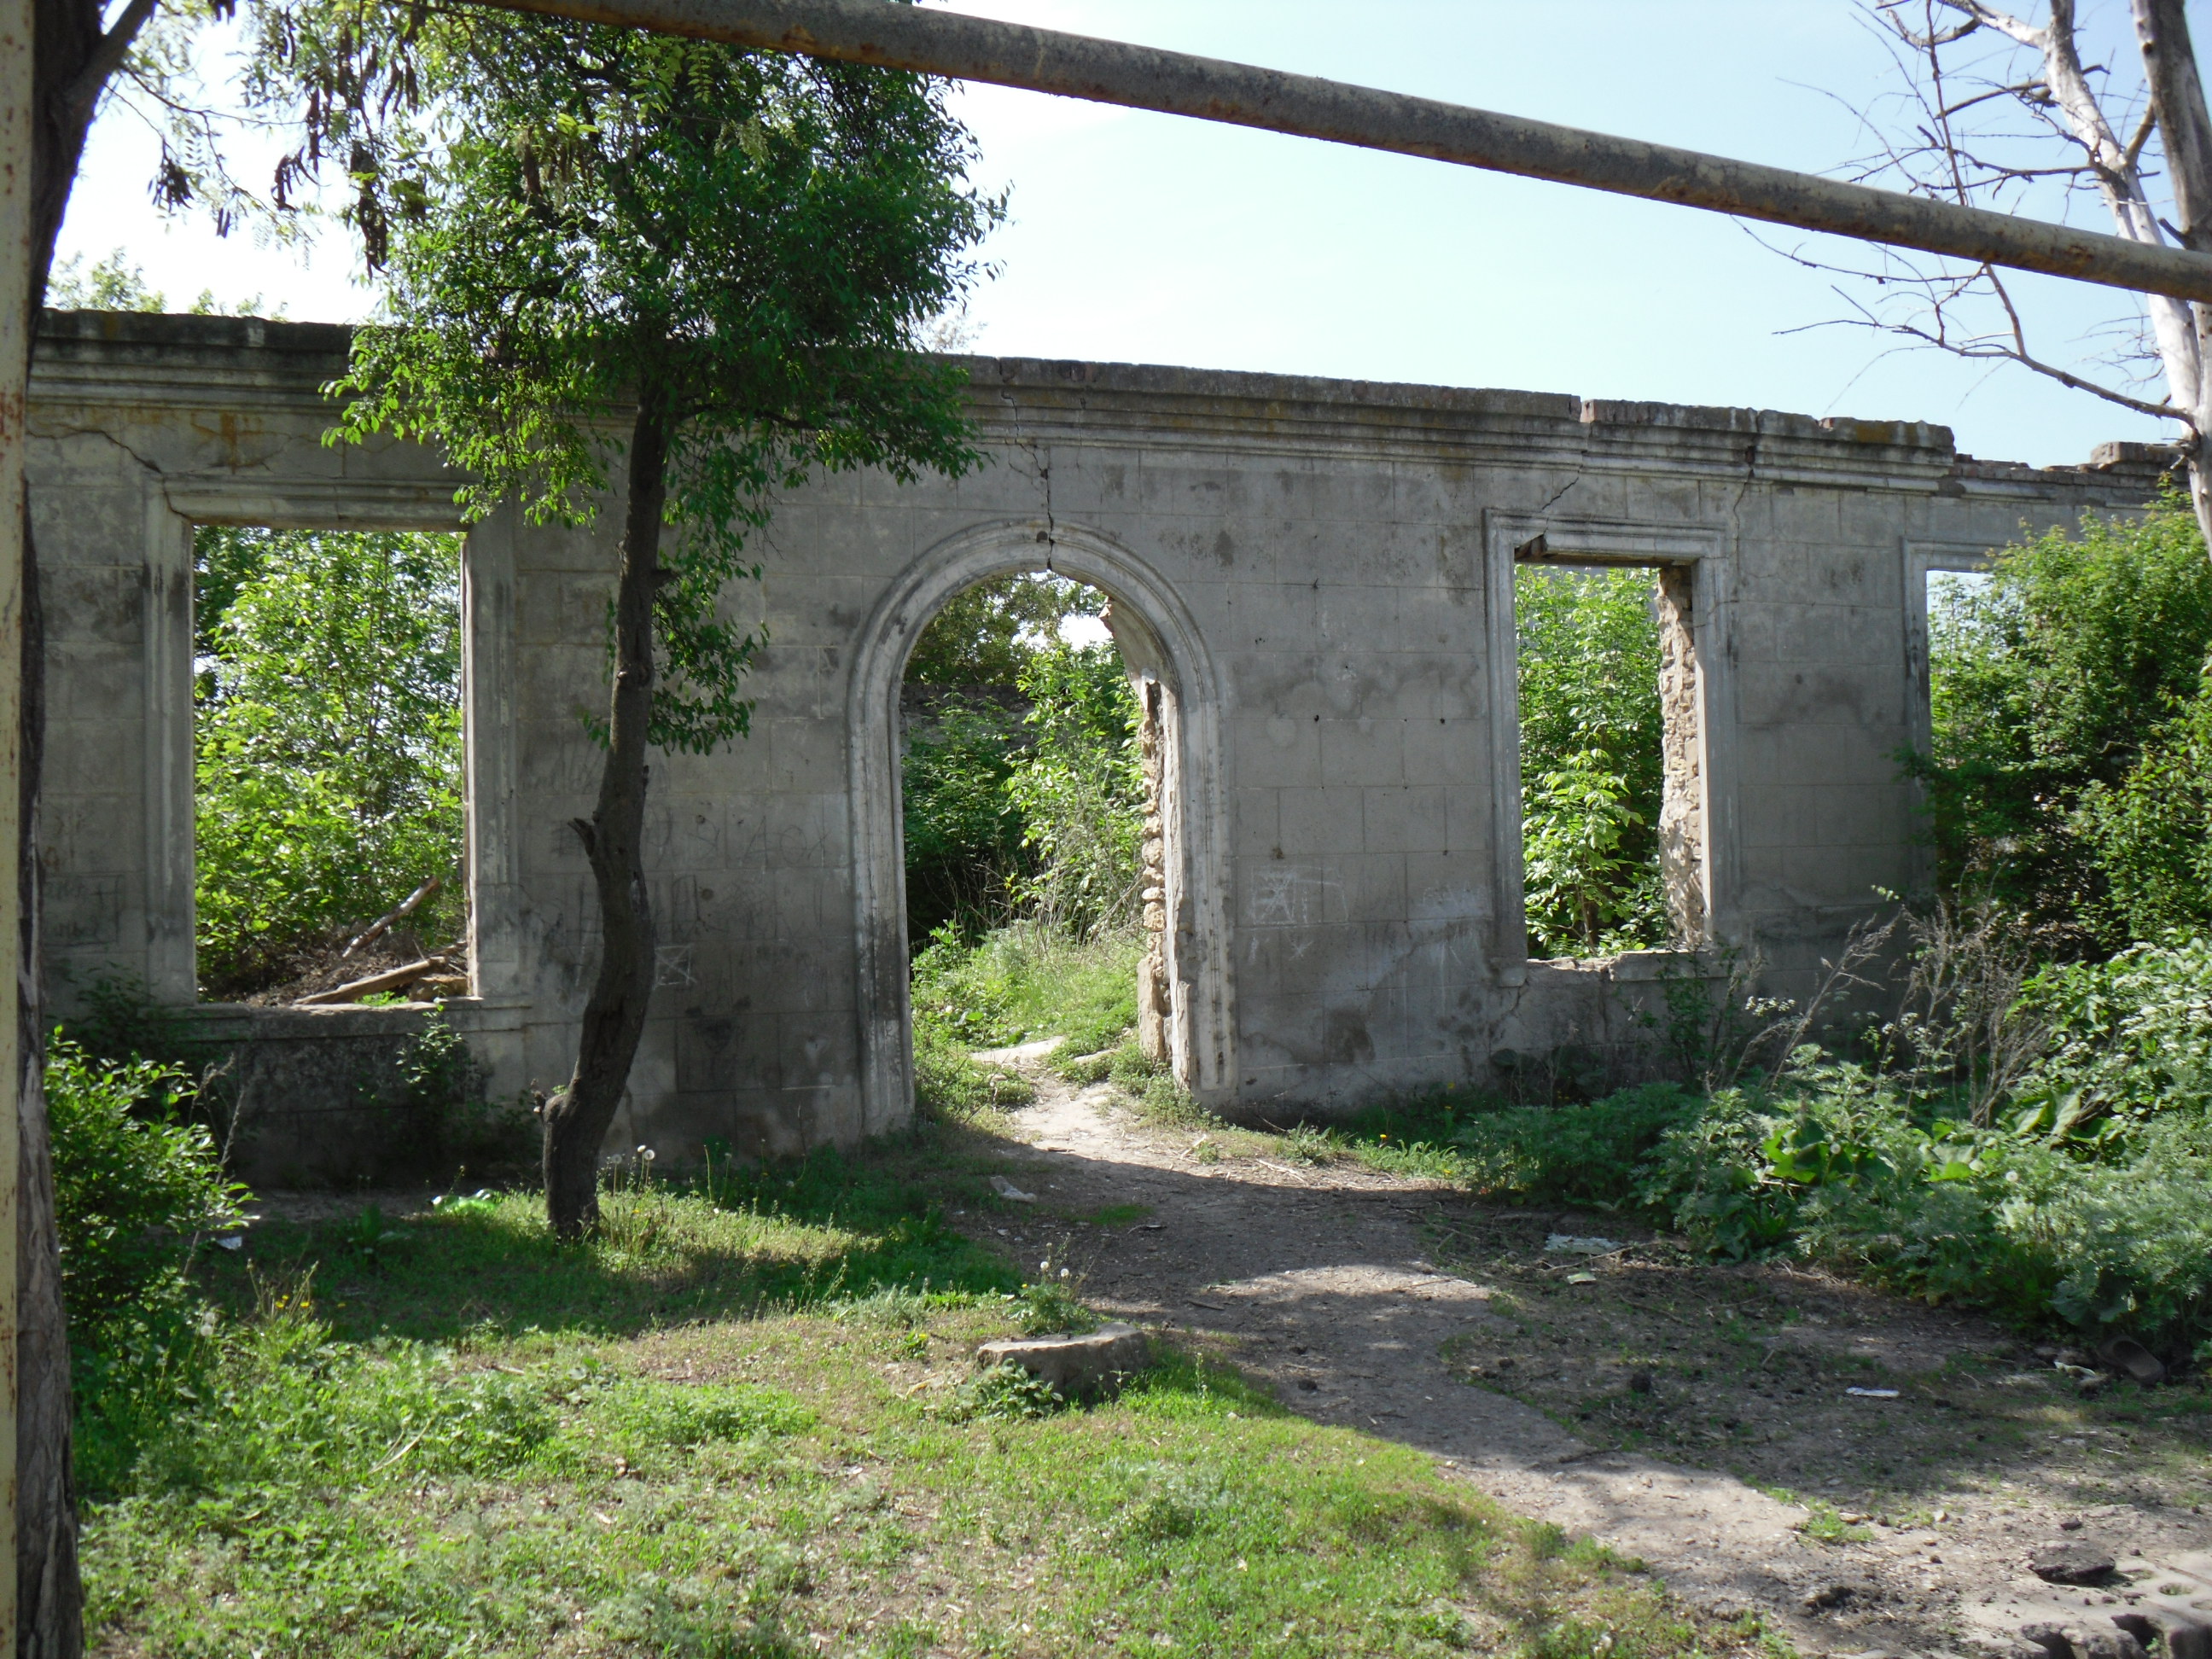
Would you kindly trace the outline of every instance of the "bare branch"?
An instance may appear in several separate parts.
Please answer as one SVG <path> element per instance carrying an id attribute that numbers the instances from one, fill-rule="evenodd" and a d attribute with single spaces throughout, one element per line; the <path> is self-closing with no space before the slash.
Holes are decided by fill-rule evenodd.
<path id="1" fill-rule="evenodd" d="M 2126 165 L 2131 168 L 2138 167 L 2145 146 L 2158 125 L 2155 104 L 2147 103 L 2136 131 L 2128 142 L 2124 154 Z"/>

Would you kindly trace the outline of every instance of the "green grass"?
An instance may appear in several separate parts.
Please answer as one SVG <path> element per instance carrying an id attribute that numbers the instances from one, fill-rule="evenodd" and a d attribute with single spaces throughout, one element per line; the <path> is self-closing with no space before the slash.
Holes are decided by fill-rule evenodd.
<path id="1" fill-rule="evenodd" d="M 1763 1488 L 1771 1497 L 1785 1504 L 1805 1509 L 1808 1516 L 1796 1528 L 1805 1536 L 1826 1544 L 1862 1543 L 1873 1538 L 1871 1530 L 1856 1521 L 1849 1519 L 1831 1503 L 1817 1498 L 1807 1498 L 1783 1486 Z"/>
<path id="2" fill-rule="evenodd" d="M 918 1109 L 928 1119 L 997 1127 L 1002 1113 L 1031 1103 L 1035 1091 L 1027 1080 L 1008 1069 L 987 1067 L 975 1060 L 963 1042 L 940 1025 L 917 1017 L 912 1026 L 915 1097 Z"/>
<path id="3" fill-rule="evenodd" d="M 222 1316 L 191 1387 L 153 1416 L 133 1455 L 86 1510 L 84 1555 L 94 1642 L 105 1652 L 206 1657 L 480 1655 L 1374 1654 L 1686 1655 L 1758 1650 L 1755 1630 L 1693 1620 L 1634 1570 L 1501 1511 L 1416 1452 L 1294 1417 L 1214 1356 L 1172 1347 L 1117 1401 L 1083 1409 L 973 1376 L 980 1341 L 1080 1316 L 1057 1283 L 1034 1285 L 939 1218 L 942 1198 L 985 1208 L 993 1142 L 942 1130 L 921 1141 L 690 1184 L 610 1192 L 602 1237 L 578 1247 L 553 1244 L 526 1193 L 457 1200 L 426 1216 L 255 1230 L 246 1257 L 208 1264 Z"/>
<path id="4" fill-rule="evenodd" d="M 1062 1048 L 1073 1057 L 1112 1048 L 1134 1024 L 1136 969 L 1143 950 L 1142 938 L 1124 933 L 1091 941 L 1071 940 L 1025 923 L 993 932 L 971 947 L 949 940 L 932 944 L 915 960 L 912 997 L 916 1025 L 932 1024 L 971 1049 L 1006 1047 L 1047 1036 L 1062 1037 Z"/>
<path id="5" fill-rule="evenodd" d="M 258 1282 L 312 1274 L 319 1313 L 344 1340 L 393 1335 L 428 1341 L 492 1338 L 531 1330 L 618 1336 L 691 1320 L 821 1303 L 892 1286 L 971 1294 L 1011 1291 L 1021 1280 L 1004 1262 L 947 1225 L 939 1200 L 957 1194 L 967 1204 L 992 1204 L 982 1175 L 927 1154 L 929 1183 L 917 1180 L 915 1153 L 854 1159 L 827 1149 L 805 1160 L 759 1171 L 719 1170 L 692 1184 L 615 1188 L 603 1194 L 601 1233 L 584 1244 L 562 1245 L 545 1231 L 541 1198 L 522 1191 L 446 1201 L 424 1218 L 397 1222 L 375 1216 L 307 1226 L 265 1224 L 255 1229 L 251 1258 L 214 1257 L 205 1268 L 217 1302 L 235 1317 L 253 1307 Z"/>
<path id="6" fill-rule="evenodd" d="M 1017 925 L 992 933 L 971 946 L 948 937 L 933 941 L 915 960 L 911 988 L 917 1105 L 942 1120 L 997 1127 L 996 1115 L 1029 1103 L 1035 1095 L 1031 1085 L 1009 1069 L 985 1067 L 972 1058 L 972 1050 L 1012 1046 L 1048 1036 L 1063 1038 L 1053 1058 L 1063 1063 L 1115 1048 L 1134 1024 L 1135 972 L 1143 942 L 1125 935 L 1086 943 L 1058 937 L 1030 925 Z"/>

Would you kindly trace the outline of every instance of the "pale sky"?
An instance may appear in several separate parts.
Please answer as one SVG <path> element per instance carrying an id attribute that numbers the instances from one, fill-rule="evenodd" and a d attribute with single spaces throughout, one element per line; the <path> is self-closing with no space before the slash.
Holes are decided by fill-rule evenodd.
<path id="1" fill-rule="evenodd" d="M 1846 327 L 1796 331 L 1847 313 L 1826 277 L 1793 266 L 1732 222 L 1711 214 L 1199 122 L 981 87 L 958 105 L 982 145 L 981 182 L 1011 186 L 1011 218 L 988 251 L 1002 270 L 974 302 L 969 349 L 997 355 L 1128 361 L 1929 421 L 1951 426 L 1967 453 L 2045 464 L 2080 461 L 2100 439 L 2166 437 L 2166 427 L 2013 369 L 1969 364 Z M 1849 0 L 954 0 L 951 9 L 1303 71 L 1812 171 L 1832 171 L 1864 148 L 1854 114 L 1889 86 L 1887 61 Z M 333 224 L 307 257 L 159 216 L 147 203 L 154 145 L 128 112 L 104 113 L 73 200 L 61 251 L 96 260 L 120 245 L 179 309 L 208 287 L 228 301 L 259 293 L 295 319 L 344 320 L 367 312 L 343 228 Z M 2042 354 L 2076 363 L 2105 349 L 2096 332 L 2130 305 L 2104 289 L 2019 277 Z M 2126 50 L 2124 0 L 2084 0 L 2091 29 Z M 2191 7 L 2199 40 L 2212 40 L 2212 0 Z"/>

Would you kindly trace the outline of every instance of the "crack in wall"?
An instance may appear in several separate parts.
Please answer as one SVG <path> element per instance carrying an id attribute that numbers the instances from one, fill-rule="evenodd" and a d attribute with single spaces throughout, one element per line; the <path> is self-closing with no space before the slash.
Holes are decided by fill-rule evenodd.
<path id="1" fill-rule="evenodd" d="M 97 439 L 127 458 L 141 470 L 157 481 L 168 476 L 158 464 L 139 452 L 112 431 L 102 428 L 72 424 L 53 427 L 41 424 L 27 434 L 33 441 L 61 443 L 75 439 Z"/>

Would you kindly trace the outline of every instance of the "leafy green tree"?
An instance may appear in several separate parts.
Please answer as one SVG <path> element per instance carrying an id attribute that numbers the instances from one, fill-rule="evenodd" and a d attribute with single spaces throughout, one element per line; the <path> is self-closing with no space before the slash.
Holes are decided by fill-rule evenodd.
<path id="1" fill-rule="evenodd" d="M 1588 953 L 1654 943 L 1638 927 L 1658 907 L 1657 870 L 1650 857 L 1638 858 L 1631 851 L 1649 840 L 1650 820 L 1630 803 L 1630 785 L 1607 751 L 1595 748 L 1566 757 L 1559 766 L 1524 785 L 1524 902 L 1539 955 L 1565 954 L 1559 946 L 1575 946 Z"/>
<path id="2" fill-rule="evenodd" d="M 1035 656 L 1022 674 L 1021 689 L 1032 705 L 1025 719 L 1032 740 L 1004 787 L 1020 813 L 1032 867 L 1014 884 L 1017 905 L 1053 931 L 1090 937 L 1129 924 L 1138 911 L 1144 791 L 1136 734 L 1139 714 L 1119 653 L 1109 644 L 1084 647 L 1057 641 Z"/>
<path id="3" fill-rule="evenodd" d="M 1533 952 L 1544 956 L 1656 946 L 1668 936 L 1659 871 L 1657 827 L 1663 787 L 1662 719 L 1658 690 L 1660 647 L 1650 572 L 1526 566 L 1516 571 L 1516 615 L 1518 636 L 1525 895 Z"/>
<path id="4" fill-rule="evenodd" d="M 271 532 L 207 528 L 198 534 L 197 906 L 202 984 L 215 994 L 254 990 L 285 975 L 288 961 L 304 947 L 382 913 L 430 876 L 452 878 L 459 866 L 463 827 L 458 538 L 414 533 Z M 459 886 L 455 882 L 422 925 L 459 927 Z"/>
<path id="5" fill-rule="evenodd" d="M 2192 741 L 2184 712 L 2196 701 L 2212 638 L 2212 570 L 2190 508 L 2176 496 L 2139 521 L 2085 522 L 2075 536 L 2054 532 L 1995 555 L 1985 586 L 1963 589 L 1929 617 L 1933 750 L 1905 757 L 1907 771 L 1924 783 L 1942 884 L 1970 886 L 2021 915 L 2063 953 L 2102 955 L 2165 918 L 2182 919 L 2203 907 L 2174 888 L 2197 883 L 2175 836 L 2185 836 Z"/>
<path id="6" fill-rule="evenodd" d="M 950 599 L 931 621 L 910 656 L 903 676 L 907 684 L 947 687 L 1016 689 L 1033 656 L 1059 637 L 1060 626 L 1072 617 L 1100 615 L 1106 606 L 1105 596 L 1095 588 L 1062 578 L 1018 574 L 976 583 Z"/>
<path id="7" fill-rule="evenodd" d="M 570 1082 L 545 1109 L 544 1171 L 550 1224 L 566 1237 L 596 1223 L 599 1149 L 623 1095 L 648 1011 L 653 955 L 642 844 L 649 750 L 703 752 L 745 732 L 749 711 L 738 690 L 758 641 L 723 612 L 725 584 L 757 573 L 744 548 L 778 494 L 821 468 L 957 474 L 977 464 L 957 368 L 917 354 L 918 336 L 979 274 L 970 254 L 998 210 L 963 181 L 973 146 L 935 85 L 908 75 L 477 9 L 410 14 L 404 71 L 377 58 L 389 34 L 374 27 L 350 39 L 329 20 L 359 11 L 347 0 L 264 58 L 266 71 L 307 99 L 362 188 L 355 221 L 387 270 L 387 321 L 356 335 L 348 431 L 393 433 L 437 445 L 476 479 L 461 501 L 476 515 L 514 497 L 537 520 L 587 520 L 619 468 L 624 517 L 616 572 L 606 756 L 594 812 L 574 824 L 595 877 L 604 942 Z"/>

